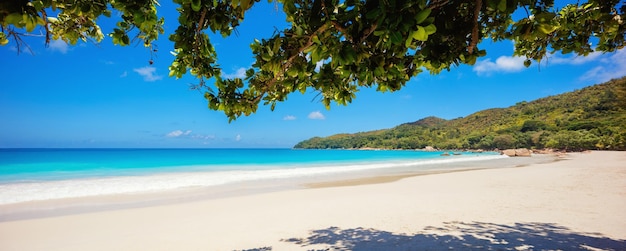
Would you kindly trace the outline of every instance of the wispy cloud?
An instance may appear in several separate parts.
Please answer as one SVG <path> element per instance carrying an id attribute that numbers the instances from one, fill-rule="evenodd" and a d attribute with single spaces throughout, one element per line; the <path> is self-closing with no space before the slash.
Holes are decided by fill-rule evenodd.
<path id="1" fill-rule="evenodd" d="M 139 75 L 143 77 L 144 81 L 152 82 L 154 81 L 161 80 L 162 78 L 162 76 L 156 74 L 156 68 L 151 66 L 146 66 L 144 67 L 133 69 L 133 71 L 137 72 Z"/>
<path id="2" fill-rule="evenodd" d="M 622 49 L 606 57 L 602 57 L 599 61 L 603 63 L 591 69 L 584 73 L 579 79 L 582 81 L 604 82 L 613 79 L 622 77 L 626 75 L 626 49 Z"/>
<path id="3" fill-rule="evenodd" d="M 325 116 L 319 111 L 313 111 L 315 112 L 311 112 L 308 116 L 309 119 L 318 120 L 324 120 L 325 118 Z"/>
<path id="4" fill-rule="evenodd" d="M 296 117 L 291 115 L 286 115 L 288 116 L 283 117 L 283 120 L 288 120 L 288 121 L 292 120 L 296 120 L 297 119 Z"/>
<path id="5" fill-rule="evenodd" d="M 192 131 L 190 130 L 183 131 L 181 130 L 174 130 L 176 131 L 172 131 L 166 134 L 166 137 L 175 138 L 183 136 L 187 136 L 187 135 L 191 134 Z"/>
<path id="6" fill-rule="evenodd" d="M 208 140 L 212 140 L 216 138 L 214 135 L 209 135 L 193 134 L 195 135 L 191 135 L 192 140 L 193 139 Z"/>
<path id="7" fill-rule="evenodd" d="M 477 62 L 473 68 L 473 71 L 477 73 L 477 75 L 490 75 L 494 73 L 501 72 L 507 73 L 512 72 L 517 72 L 521 71 L 525 69 L 524 62 L 525 58 L 521 57 L 500 56 L 493 63 L 490 58 L 483 60 Z"/>
<path id="8" fill-rule="evenodd" d="M 241 136 L 239 133 L 237 136 L 236 134 L 235 141 L 240 141 L 242 137 Z"/>
<path id="9" fill-rule="evenodd" d="M 612 78 L 623 76 L 619 72 L 624 69 L 619 67 L 625 63 L 621 60 L 620 56 L 626 56 L 622 49 L 613 55 L 609 60 L 604 56 L 605 54 L 601 52 L 593 52 L 586 56 L 570 55 L 572 56 L 564 56 L 561 54 L 547 55 L 542 61 L 546 66 L 555 65 L 580 65 L 599 61 L 609 63 L 608 66 L 599 66 L 588 71 L 581 79 L 588 78 L 594 78 L 593 75 L 599 75 L 612 76 Z M 477 62 L 473 69 L 479 76 L 484 75 L 490 75 L 494 73 L 503 73 L 518 72 L 523 70 L 526 68 L 523 64 L 525 57 L 516 57 L 502 56 L 497 58 L 495 62 L 492 62 L 490 58 Z M 603 77 L 599 77 L 603 81 L 610 80 L 611 78 Z M 615 69 L 615 71 L 607 70 L 605 69 Z"/>
<path id="10" fill-rule="evenodd" d="M 124 71 L 120 76 L 120 78 L 123 78 L 128 76 L 128 72 L 126 71 Z"/>
<path id="11" fill-rule="evenodd" d="M 214 140 L 217 138 L 213 135 L 206 135 L 194 133 L 192 133 L 192 130 L 175 130 L 165 134 L 165 137 L 170 138 L 181 138 L 194 140 L 198 140 L 207 141 Z"/>
<path id="12" fill-rule="evenodd" d="M 568 57 L 564 57 L 556 54 L 554 55 L 548 56 L 545 61 L 546 61 L 546 64 L 562 64 L 575 65 L 579 65 L 599 60 L 603 54 L 602 52 L 593 52 L 586 56 L 579 56 L 573 55 Z"/>
<path id="13" fill-rule="evenodd" d="M 222 72 L 222 77 L 225 78 L 229 79 L 240 78 L 245 78 L 246 76 L 246 71 L 247 69 L 242 67 L 242 68 L 237 69 L 235 72 L 231 73 L 226 73 Z"/>
<path id="14" fill-rule="evenodd" d="M 49 43 L 49 47 L 48 48 L 52 51 L 59 52 L 63 54 L 65 54 L 68 52 L 69 48 L 69 46 L 65 41 L 61 40 L 53 40 Z"/>

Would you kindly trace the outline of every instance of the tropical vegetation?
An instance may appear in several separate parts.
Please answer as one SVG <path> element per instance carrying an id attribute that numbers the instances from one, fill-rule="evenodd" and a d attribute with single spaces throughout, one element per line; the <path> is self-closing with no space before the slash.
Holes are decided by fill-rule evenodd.
<path id="1" fill-rule="evenodd" d="M 421 149 L 429 146 L 441 149 L 487 149 L 529 148 L 538 149 L 549 148 L 562 150 L 575 151 L 591 149 L 608 150 L 626 150 L 626 77 L 601 84 L 592 86 L 579 90 L 536 100 L 531 102 L 520 102 L 508 108 L 497 108 L 480 111 L 465 117 L 449 120 L 433 117 L 429 117 L 389 129 L 349 134 L 339 134 L 326 137 L 315 137 L 298 143 L 294 148 L 340 148 L 344 149 L 367 148 L 396 149 Z"/>
<path id="2" fill-rule="evenodd" d="M 176 56 L 169 68 L 169 75 L 178 78 L 188 73 L 196 77 L 198 81 L 196 88 L 202 90 L 210 109 L 223 111 L 230 120 L 256 112 L 260 102 L 273 107 L 292 93 L 312 90 L 319 93 L 321 102 L 328 108 L 333 101 L 339 104 L 351 103 L 359 88 L 370 87 L 382 91 L 400 90 L 411 78 L 424 71 L 435 74 L 460 64 L 472 65 L 488 52 L 480 44 L 485 38 L 494 41 L 511 40 L 515 45 L 514 55 L 526 58 L 525 65 L 542 60 L 547 53 L 573 53 L 584 56 L 594 51 L 611 52 L 626 46 L 626 4 L 619 0 L 601 0 L 573 1 L 563 6 L 554 7 L 554 0 L 331 0 L 275 0 L 276 6 L 286 14 L 287 29 L 278 30 L 270 38 L 260 38 L 250 42 L 255 61 L 246 72 L 246 77 L 229 79 L 222 76 L 217 53 L 209 37 L 211 33 L 229 37 L 244 19 L 245 15 L 259 0 L 173 0 L 178 6 L 177 29 L 167 37 L 173 44 L 172 53 Z M 159 16 L 157 0 L 0 0 L 0 45 L 14 44 L 18 50 L 29 47 L 22 38 L 33 33 L 43 34 L 46 43 L 59 39 L 71 44 L 83 41 L 101 42 L 108 35 L 114 44 L 124 46 L 139 43 L 151 49 L 151 53 L 158 53 L 154 43 L 165 31 L 163 18 Z M 110 31 L 103 31 L 98 23 L 106 18 L 112 18 L 117 25 Z"/>

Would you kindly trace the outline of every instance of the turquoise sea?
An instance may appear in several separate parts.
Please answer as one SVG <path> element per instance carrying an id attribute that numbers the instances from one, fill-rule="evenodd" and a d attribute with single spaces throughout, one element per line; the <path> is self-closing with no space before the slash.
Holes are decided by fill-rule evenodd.
<path id="1" fill-rule="evenodd" d="M 440 156 L 442 152 L 375 150 L 306 150 L 284 149 L 0 149 L 0 204 L 9 204 L 30 201 L 100 195 L 151 192 L 194 187 L 209 187 L 242 182 L 264 180 L 275 180 L 316 176 L 343 174 L 368 170 L 413 169 L 440 167 L 445 168 L 444 163 L 494 159 L 503 157 L 494 153 L 476 153 L 445 157 Z"/>

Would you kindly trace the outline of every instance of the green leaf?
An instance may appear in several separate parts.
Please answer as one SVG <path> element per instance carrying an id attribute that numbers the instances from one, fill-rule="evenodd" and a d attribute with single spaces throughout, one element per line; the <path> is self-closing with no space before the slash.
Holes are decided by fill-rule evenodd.
<path id="1" fill-rule="evenodd" d="M 529 59 L 527 59 L 524 61 L 524 65 L 525 67 L 529 67 L 531 64 L 531 60 Z"/>
<path id="2" fill-rule="evenodd" d="M 377 8 L 367 12 L 366 14 L 366 18 L 370 20 L 377 18 L 380 14 L 381 12 L 379 8 Z"/>
<path id="3" fill-rule="evenodd" d="M 200 10 L 202 6 L 201 5 L 201 0 L 192 0 L 191 3 L 192 10 L 197 12 L 200 11 Z"/>
<path id="4" fill-rule="evenodd" d="M 431 13 L 431 9 L 424 9 L 417 14 L 416 13 L 415 19 L 417 24 L 420 24 L 426 20 Z"/>
<path id="5" fill-rule="evenodd" d="M 44 6 L 43 2 L 39 0 L 40 1 L 32 1 L 29 3 L 33 5 L 32 6 L 38 11 L 41 11 L 42 10 Z"/>
<path id="6" fill-rule="evenodd" d="M 556 15 L 555 13 L 547 12 L 542 12 L 535 15 L 535 20 L 536 20 L 541 23 L 550 21 L 556 17 Z"/>
<path id="7" fill-rule="evenodd" d="M 427 41 L 428 37 L 428 36 L 426 33 L 426 32 L 425 28 L 421 26 L 417 26 L 418 29 L 414 32 L 413 31 L 412 36 L 415 40 L 422 41 Z"/>
<path id="8" fill-rule="evenodd" d="M 37 21 L 31 16 L 27 14 L 23 14 L 23 19 L 26 27 L 26 31 L 28 32 L 32 32 L 35 28 L 37 25 Z"/>
<path id="9" fill-rule="evenodd" d="M 244 11 L 250 8 L 250 4 L 251 0 L 241 0 L 241 4 L 240 5 L 241 7 Z"/>
<path id="10" fill-rule="evenodd" d="M 308 47 L 303 50 L 304 53 L 309 53 L 316 49 L 317 47 L 318 46 L 314 44 Z"/>
<path id="11" fill-rule="evenodd" d="M 397 31 L 393 31 L 391 34 L 391 42 L 395 44 L 401 44 L 403 41 L 402 35 L 401 33 Z"/>
<path id="12" fill-rule="evenodd" d="M 430 24 L 430 25 L 424 27 L 424 29 L 426 33 L 426 35 L 430 35 L 435 33 L 436 31 L 437 30 L 435 25 L 434 24 Z"/>
<path id="13" fill-rule="evenodd" d="M 292 67 L 288 69 L 286 73 L 287 73 L 288 76 L 293 78 L 298 76 L 298 70 L 293 68 L 294 67 Z"/>
<path id="14" fill-rule="evenodd" d="M 89 13 L 91 10 L 91 5 L 87 3 L 83 3 L 81 7 L 81 12 L 84 13 Z"/>
<path id="15" fill-rule="evenodd" d="M 421 9 L 425 9 L 427 6 L 427 1 L 425 0 L 419 0 L 418 5 L 419 8 Z"/>
<path id="16" fill-rule="evenodd" d="M 313 42 L 319 45 L 321 45 L 321 42 L 318 36 L 317 35 L 313 35 L 311 38 Z"/>
<path id="17" fill-rule="evenodd" d="M 413 40 L 413 33 L 415 33 L 415 31 L 413 31 L 412 33 L 411 31 L 411 35 L 405 40 L 405 47 L 409 48 L 410 47 Z"/>
<path id="18" fill-rule="evenodd" d="M 469 65 L 474 65 L 476 63 L 477 57 L 476 55 L 469 55 L 469 57 L 467 59 L 466 63 Z"/>
<path id="19" fill-rule="evenodd" d="M 557 30 L 558 28 L 558 26 L 555 26 L 547 24 L 540 24 L 539 23 L 538 28 L 541 32 L 545 34 L 549 34 Z"/>
<path id="20" fill-rule="evenodd" d="M 504 12 L 506 11 L 507 7 L 507 0 L 500 0 L 500 2 L 499 2 L 497 7 L 499 11 Z"/>
<path id="21" fill-rule="evenodd" d="M 9 43 L 9 41 L 6 36 L 3 32 L 0 32 L 0 46 L 3 46 Z"/>
<path id="22" fill-rule="evenodd" d="M 311 52 L 311 62 L 315 63 L 319 62 L 321 58 L 320 54 L 320 50 L 323 50 L 319 47 L 315 47 Z"/>
<path id="23" fill-rule="evenodd" d="M 253 77 L 255 73 L 254 69 L 253 68 L 249 68 L 251 69 L 246 70 L 245 75 L 246 75 L 246 79 L 249 79 Z"/>
<path id="24" fill-rule="evenodd" d="M 22 23 L 23 19 L 22 14 L 20 13 L 13 13 L 5 17 L 4 21 L 5 23 L 13 25 L 20 28 L 24 26 L 24 23 Z"/>

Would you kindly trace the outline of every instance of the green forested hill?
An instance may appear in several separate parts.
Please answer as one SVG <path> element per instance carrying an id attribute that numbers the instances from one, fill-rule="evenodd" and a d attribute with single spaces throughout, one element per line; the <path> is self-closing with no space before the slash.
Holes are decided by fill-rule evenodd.
<path id="1" fill-rule="evenodd" d="M 418 149 L 430 146 L 441 149 L 500 149 L 524 147 L 529 148 L 553 148 L 567 150 L 601 149 L 612 150 L 626 150 L 626 77 L 571 92 L 539 99 L 531 102 L 522 102 L 507 108 L 497 108 L 480 111 L 463 118 L 449 120 L 433 117 L 428 117 L 415 122 L 403 124 L 393 128 L 352 134 L 340 134 L 327 137 L 315 137 L 298 143 L 294 148 L 343 148 L 348 149 L 359 148 L 410 149 Z"/>

